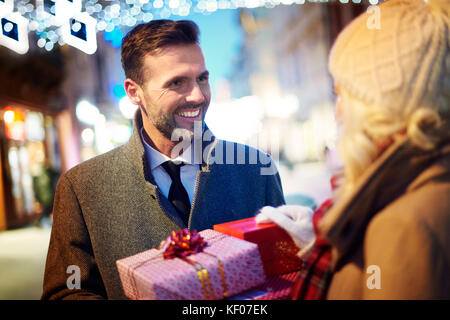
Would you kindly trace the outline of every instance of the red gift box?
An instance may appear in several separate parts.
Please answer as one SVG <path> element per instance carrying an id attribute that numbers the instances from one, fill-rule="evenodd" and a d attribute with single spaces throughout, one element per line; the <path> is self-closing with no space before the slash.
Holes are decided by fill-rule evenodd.
<path id="1" fill-rule="evenodd" d="M 302 265 L 302 261 L 297 255 L 299 249 L 288 234 L 281 228 L 274 223 L 264 224 L 257 224 L 254 217 L 240 220 L 214 225 L 214 230 L 241 239 L 258 244 L 259 249 L 265 272 L 267 277 L 272 277 L 278 275 L 292 272 L 301 269 Z"/>

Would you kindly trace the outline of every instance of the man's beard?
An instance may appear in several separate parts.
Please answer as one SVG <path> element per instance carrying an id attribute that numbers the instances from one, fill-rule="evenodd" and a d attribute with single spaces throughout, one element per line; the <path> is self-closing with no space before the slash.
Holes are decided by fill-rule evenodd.
<path id="1" fill-rule="evenodd" d="M 181 106 L 171 113 L 166 113 L 152 114 L 148 117 L 154 126 L 165 138 L 170 139 L 172 137 L 174 130 L 179 129 L 188 130 L 193 132 L 194 128 L 194 121 L 191 128 L 181 128 L 177 126 L 175 119 L 174 114 L 181 109 L 194 108 L 200 108 L 202 113 L 202 118 L 201 120 L 203 129 L 204 125 L 204 120 L 205 116 L 204 111 L 206 106 L 206 102 L 201 104 L 195 105 L 190 104 Z"/>
<path id="2" fill-rule="evenodd" d="M 160 114 L 160 116 L 156 118 L 151 117 L 150 119 L 157 130 L 165 137 L 169 139 L 171 139 L 172 134 L 173 132 L 176 128 L 176 124 L 172 113 L 171 115 L 168 114 Z"/>

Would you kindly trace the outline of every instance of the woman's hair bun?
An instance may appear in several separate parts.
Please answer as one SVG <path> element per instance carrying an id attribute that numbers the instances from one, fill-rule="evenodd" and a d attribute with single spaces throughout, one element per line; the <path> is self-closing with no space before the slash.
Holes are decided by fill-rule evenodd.
<path id="1" fill-rule="evenodd" d="M 407 126 L 407 133 L 412 143 L 420 148 L 427 150 L 434 148 L 439 139 L 439 137 L 433 134 L 438 130 L 442 123 L 441 118 L 438 112 L 432 109 L 428 108 L 420 108 L 416 110 L 411 116 Z"/>

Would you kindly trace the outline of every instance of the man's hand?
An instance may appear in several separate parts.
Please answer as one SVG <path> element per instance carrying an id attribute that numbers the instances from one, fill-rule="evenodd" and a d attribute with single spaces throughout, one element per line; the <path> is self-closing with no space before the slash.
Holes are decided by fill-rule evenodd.
<path id="1" fill-rule="evenodd" d="M 266 206 L 261 209 L 255 219 L 257 223 L 275 223 L 286 231 L 291 237 L 295 243 L 301 250 L 300 255 L 311 247 L 315 240 L 315 235 L 312 220 L 313 211 L 309 207 L 296 205 L 284 205 L 277 208 Z"/>

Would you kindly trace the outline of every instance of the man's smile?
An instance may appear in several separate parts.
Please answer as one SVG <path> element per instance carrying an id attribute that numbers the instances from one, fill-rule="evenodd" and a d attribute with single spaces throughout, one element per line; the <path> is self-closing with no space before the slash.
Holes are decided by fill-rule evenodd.
<path id="1" fill-rule="evenodd" d="M 184 118 L 196 118 L 200 115 L 202 107 L 198 107 L 196 108 L 187 108 L 179 110 L 176 112 L 174 113 L 177 115 Z"/>

